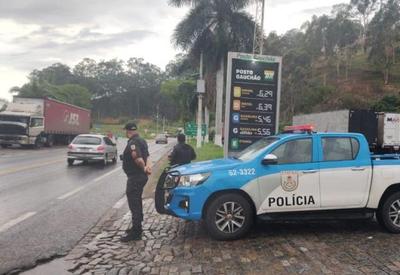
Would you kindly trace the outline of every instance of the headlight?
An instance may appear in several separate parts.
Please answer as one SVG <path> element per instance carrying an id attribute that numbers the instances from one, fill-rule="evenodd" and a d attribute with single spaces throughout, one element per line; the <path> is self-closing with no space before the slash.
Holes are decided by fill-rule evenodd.
<path id="1" fill-rule="evenodd" d="M 206 181 L 211 174 L 212 173 L 203 173 L 201 174 L 183 175 L 179 178 L 179 185 L 182 186 L 186 187 L 195 186 L 201 184 Z"/>

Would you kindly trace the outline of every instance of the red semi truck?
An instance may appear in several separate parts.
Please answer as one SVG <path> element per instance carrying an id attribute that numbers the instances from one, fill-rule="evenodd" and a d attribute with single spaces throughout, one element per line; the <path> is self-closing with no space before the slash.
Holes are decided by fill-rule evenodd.
<path id="1" fill-rule="evenodd" d="M 50 146 L 56 143 L 68 144 L 76 135 L 81 134 L 89 133 L 91 121 L 91 114 L 89 110 L 49 98 L 30 98 L 14 97 L 13 102 L 8 104 L 5 110 L 0 113 L 0 144 L 3 148 L 13 144 L 18 144 L 24 146 L 32 146 L 39 147 L 43 145 Z"/>

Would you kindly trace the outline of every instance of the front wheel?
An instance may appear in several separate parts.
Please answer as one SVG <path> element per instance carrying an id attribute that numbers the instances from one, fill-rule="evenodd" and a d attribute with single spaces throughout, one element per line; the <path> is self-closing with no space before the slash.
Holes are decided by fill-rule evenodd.
<path id="1" fill-rule="evenodd" d="M 39 136 L 38 139 L 37 137 L 33 146 L 35 149 L 39 149 L 41 148 L 43 144 L 40 138 Z"/>
<path id="2" fill-rule="evenodd" d="M 232 240 L 240 238 L 246 234 L 252 227 L 254 219 L 254 213 L 250 203 L 244 197 L 239 194 L 233 193 L 228 194 L 224 194 L 217 197 L 211 201 L 206 210 L 205 220 L 208 231 L 212 238 L 219 240 Z"/>
<path id="3" fill-rule="evenodd" d="M 68 159 L 67 162 L 69 166 L 72 166 L 74 162 L 74 159 Z"/>
<path id="4" fill-rule="evenodd" d="M 400 233 L 400 192 L 396 192 L 388 197 L 383 204 L 378 210 L 377 215 L 377 219 L 380 224 L 388 231 L 392 233 Z"/>

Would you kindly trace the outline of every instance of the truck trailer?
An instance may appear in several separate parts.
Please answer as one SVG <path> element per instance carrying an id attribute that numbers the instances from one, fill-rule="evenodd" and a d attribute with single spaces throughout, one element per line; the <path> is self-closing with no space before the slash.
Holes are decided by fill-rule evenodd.
<path id="1" fill-rule="evenodd" d="M 312 124 L 317 132 L 350 132 L 363 134 L 366 138 L 371 150 L 375 153 L 396 152 L 400 149 L 400 114 L 394 113 L 377 112 L 370 110 L 339 110 L 335 111 L 317 113 L 301 115 L 297 115 L 293 117 L 293 125 Z"/>
<path id="2" fill-rule="evenodd" d="M 4 111 L 0 112 L 0 144 L 3 148 L 15 144 L 23 146 L 40 147 L 43 145 L 51 147 L 54 143 L 67 144 L 77 135 L 89 133 L 91 121 L 91 114 L 90 110 L 49 98 L 32 98 L 14 97 L 13 102 L 8 104 Z"/>

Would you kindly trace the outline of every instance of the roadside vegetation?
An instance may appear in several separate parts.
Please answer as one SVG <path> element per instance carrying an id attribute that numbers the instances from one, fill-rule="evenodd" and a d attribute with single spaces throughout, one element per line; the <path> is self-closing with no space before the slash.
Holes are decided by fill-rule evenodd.
<path id="1" fill-rule="evenodd" d="M 204 55 L 204 75 L 206 83 L 205 107 L 210 111 L 210 125 L 213 125 L 217 86 L 224 88 L 223 71 L 228 51 L 252 52 L 254 20 L 247 11 L 252 2 L 247 0 L 229 1 L 205 0 L 169 0 L 171 6 L 189 8 L 189 12 L 176 27 L 172 39 L 175 46 L 183 51 L 168 64 L 164 70 L 139 58 L 103 60 L 97 61 L 86 57 L 72 68 L 59 62 L 43 69 L 32 71 L 26 84 L 20 87 L 10 89 L 14 95 L 36 97 L 47 96 L 91 109 L 95 125 L 101 123 L 100 131 L 112 130 L 117 133 L 122 122 L 112 124 L 102 123 L 108 119 L 128 121 L 150 120 L 154 124 L 157 116 L 168 121 L 178 121 L 181 126 L 186 122 L 194 120 L 197 101 L 195 92 L 200 54 Z M 283 34 L 272 32 L 266 35 L 263 52 L 269 55 L 283 56 L 282 90 L 280 115 L 282 124 L 290 124 L 294 114 L 349 108 L 361 109 L 370 108 L 380 111 L 400 111 L 400 4 L 398 0 L 350 0 L 346 3 L 334 6 L 328 15 L 314 16 L 302 25 Z"/>
<path id="2" fill-rule="evenodd" d="M 146 139 L 154 139 L 157 134 L 160 133 L 167 133 L 170 135 L 175 135 L 178 129 L 178 128 L 183 127 L 179 122 L 170 123 L 172 122 L 167 122 L 164 128 L 164 132 L 163 132 L 163 128 L 162 121 L 159 121 L 159 125 L 151 119 L 139 119 L 134 121 L 138 125 L 138 130 L 141 136 Z M 99 122 L 93 124 L 91 131 L 97 133 L 106 134 L 110 132 L 114 135 L 118 137 L 125 137 L 126 132 L 123 128 L 126 122 L 130 121 L 129 119 L 121 120 L 106 119 Z"/>
<path id="3" fill-rule="evenodd" d="M 195 150 L 197 157 L 195 161 L 198 162 L 198 161 L 202 161 L 214 159 L 223 158 L 223 148 L 212 143 L 204 143 L 202 147 L 200 148 L 196 148 L 196 141 L 193 139 L 188 142 Z"/>

